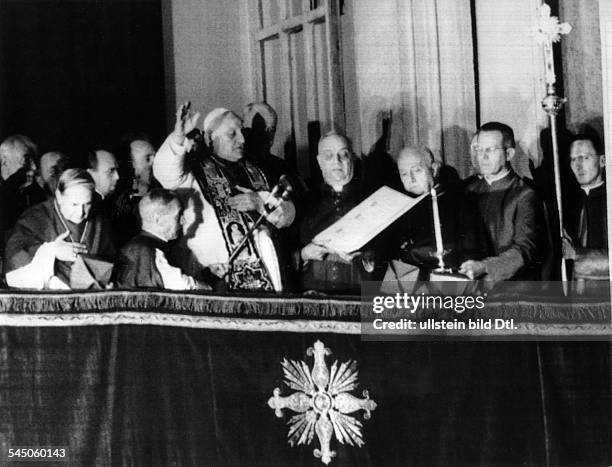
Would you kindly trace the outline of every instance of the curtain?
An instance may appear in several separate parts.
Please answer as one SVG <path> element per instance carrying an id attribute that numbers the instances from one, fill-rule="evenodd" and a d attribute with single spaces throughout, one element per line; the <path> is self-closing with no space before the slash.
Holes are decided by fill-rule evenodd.
<path id="1" fill-rule="evenodd" d="M 561 21 L 569 23 L 573 29 L 561 42 L 563 81 L 563 94 L 568 100 L 564 108 L 567 128 L 575 133 L 587 130 L 595 130 L 602 138 L 604 128 L 603 124 L 602 83 L 602 64 L 600 24 L 599 17 L 599 0 L 583 0 L 578 2 L 569 0 L 558 0 L 559 14 Z"/>
<path id="2" fill-rule="evenodd" d="M 313 364 L 306 351 L 319 338 L 334 352 L 327 362 L 355 359 L 359 364 L 359 392 L 365 388 L 378 405 L 370 420 L 363 420 L 365 445 L 359 449 L 331 441 L 337 453 L 332 465 L 547 465 L 604 464 L 610 457 L 609 358 L 607 343 L 576 344 L 466 343 L 363 343 L 356 337 L 341 335 L 304 335 L 288 333 L 225 332 L 151 326 L 114 326 L 75 328 L 4 328 L 0 333 L 2 347 L 0 379 L 0 434 L 2 453 L 19 446 L 66 446 L 70 462 L 79 465 L 321 465 L 311 452 L 318 445 L 290 447 L 286 440 L 288 412 L 280 420 L 266 404 L 276 386 L 286 395 L 295 392 L 283 384 L 280 362 L 285 357 Z"/>
<path id="3" fill-rule="evenodd" d="M 0 456 L 6 456 L 10 447 L 65 446 L 71 465 L 207 465 L 316 466 L 322 463 L 312 453 L 319 446 L 316 434 L 311 445 L 291 447 L 287 442 L 288 424 L 294 413 L 286 408 L 278 419 L 267 403 L 276 387 L 284 397 L 296 392 L 283 382 L 282 359 L 303 361 L 312 369 L 314 357 L 306 351 L 319 339 L 331 352 L 324 360 L 327 367 L 354 359 L 358 370 L 358 387 L 350 392 L 360 399 L 365 389 L 378 406 L 366 420 L 361 411 L 352 414 L 361 423 L 365 444 L 360 448 L 330 441 L 336 456 L 330 465 L 342 466 L 521 465 L 605 465 L 611 457 L 610 342 L 364 342 L 360 336 L 341 333 L 268 331 L 256 326 L 218 329 L 181 327 L 179 319 L 166 325 L 137 324 L 70 326 L 70 315 L 65 315 L 64 326 L 4 326 L 0 328 Z M 240 316 L 256 314 L 255 299 L 248 299 L 247 308 L 228 320 L 240 323 Z M 110 300 L 107 310 L 96 312 L 107 316 L 122 308 L 118 300 Z M 290 315 L 275 320 L 290 329 L 296 318 Z M 219 299 L 217 316 L 228 315 L 223 299 Z M 90 309 L 71 309 L 70 313 L 97 313 Z M 262 312 L 269 311 L 265 299 L 261 300 Z M 173 307 L 166 301 L 160 311 Z"/>
<path id="4" fill-rule="evenodd" d="M 355 65 L 355 83 L 358 108 L 362 151 L 372 157 L 381 157 L 381 153 L 388 153 L 395 157 L 403 146 L 421 144 L 429 146 L 439 159 L 456 168 L 463 178 L 472 171 L 469 155 L 469 143 L 476 126 L 476 97 L 472 32 L 472 12 L 469 0 L 444 0 L 432 1 L 410 0 L 383 0 L 375 3 L 354 1 L 347 10 L 350 17 L 348 22 L 353 30 L 351 49 Z"/>

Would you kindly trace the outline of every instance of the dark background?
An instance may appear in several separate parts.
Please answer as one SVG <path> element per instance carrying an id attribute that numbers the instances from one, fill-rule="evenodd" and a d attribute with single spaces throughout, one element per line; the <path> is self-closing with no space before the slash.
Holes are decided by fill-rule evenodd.
<path id="1" fill-rule="evenodd" d="M 129 132 L 147 132 L 157 144 L 165 133 L 164 75 L 161 0 L 0 0 L 0 139 L 17 132 L 33 138 L 43 153 L 49 150 L 62 150 L 79 162 L 87 148 L 95 146 L 114 147 L 122 135 Z"/>

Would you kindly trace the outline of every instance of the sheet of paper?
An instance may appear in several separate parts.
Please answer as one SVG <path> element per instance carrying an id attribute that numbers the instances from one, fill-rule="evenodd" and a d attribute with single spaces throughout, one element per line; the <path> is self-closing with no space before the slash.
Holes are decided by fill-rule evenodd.
<path id="1" fill-rule="evenodd" d="M 338 221 L 314 237 L 313 243 L 323 246 L 333 251 L 344 253 L 349 253 L 357 251 L 420 201 L 426 194 L 417 198 L 413 198 L 388 187 L 383 186 L 350 211 Z"/>

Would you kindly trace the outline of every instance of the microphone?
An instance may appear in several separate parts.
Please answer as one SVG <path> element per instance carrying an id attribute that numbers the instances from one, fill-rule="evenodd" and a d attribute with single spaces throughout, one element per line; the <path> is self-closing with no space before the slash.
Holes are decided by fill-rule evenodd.
<path id="1" fill-rule="evenodd" d="M 228 264 L 231 264 L 235 259 L 244 246 L 248 239 L 256 229 L 260 226 L 270 213 L 271 213 L 279 206 L 282 201 L 289 201 L 293 188 L 286 175 L 282 175 L 279 179 L 278 183 L 274 186 L 270 194 L 264 202 L 264 211 L 259 217 L 250 227 L 239 244 L 229 255 Z"/>
<path id="2" fill-rule="evenodd" d="M 285 193 L 288 197 L 293 191 L 293 187 L 290 181 L 288 176 L 283 174 L 279 179 L 278 184 L 280 187 L 284 188 L 285 192 Z"/>
<path id="3" fill-rule="evenodd" d="M 268 214 L 278 207 L 281 202 L 290 200 L 291 196 L 293 192 L 293 188 L 289 179 L 286 174 L 280 176 L 278 182 L 273 188 L 269 196 L 264 203 L 264 208 Z"/>

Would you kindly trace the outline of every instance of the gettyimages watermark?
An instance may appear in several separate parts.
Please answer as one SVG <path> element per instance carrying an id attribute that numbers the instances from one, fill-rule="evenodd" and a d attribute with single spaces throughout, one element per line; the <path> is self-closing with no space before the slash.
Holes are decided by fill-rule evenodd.
<path id="1" fill-rule="evenodd" d="M 448 282 L 406 282 L 398 283 L 376 282 L 364 282 L 362 286 L 361 326 L 362 340 L 421 340 L 425 339 L 496 340 L 610 340 L 612 336 L 612 319 L 609 282 L 595 282 L 591 284 L 582 284 L 555 282 L 506 282 L 493 285 L 467 281 L 452 281 Z"/>

